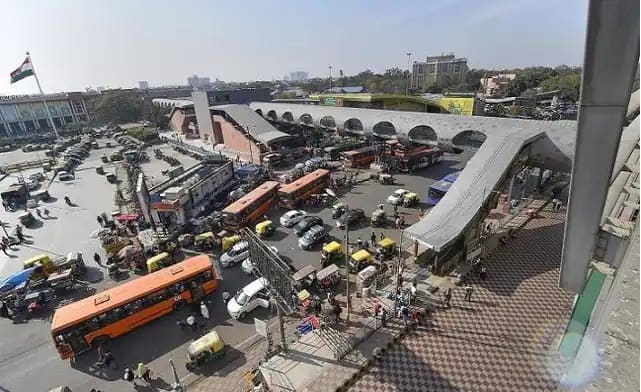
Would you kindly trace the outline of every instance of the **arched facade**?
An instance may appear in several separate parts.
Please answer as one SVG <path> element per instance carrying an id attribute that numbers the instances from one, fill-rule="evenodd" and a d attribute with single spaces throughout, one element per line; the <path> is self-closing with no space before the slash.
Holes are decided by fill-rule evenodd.
<path id="1" fill-rule="evenodd" d="M 474 130 L 466 130 L 456 134 L 452 140 L 452 146 L 460 148 L 468 147 L 479 148 L 487 138 L 486 134 L 482 132 Z"/>
<path id="2" fill-rule="evenodd" d="M 337 128 L 335 119 L 331 116 L 325 116 L 320 119 L 319 124 L 321 128 L 330 129 L 335 129 Z"/>
<path id="3" fill-rule="evenodd" d="M 294 123 L 295 121 L 293 116 L 291 112 L 289 111 L 287 111 L 282 114 L 282 120 L 289 123 Z"/>
<path id="4" fill-rule="evenodd" d="M 350 118 L 344 122 L 344 129 L 347 131 L 362 134 L 363 132 L 363 125 L 360 119 L 354 118 Z"/>
<path id="5" fill-rule="evenodd" d="M 311 126 L 313 127 L 313 119 L 311 115 L 306 113 L 303 113 L 299 118 L 300 123 L 304 125 Z"/>
<path id="6" fill-rule="evenodd" d="M 277 121 L 277 115 L 275 110 L 269 110 L 267 113 L 267 117 L 268 119 L 273 121 Z"/>
<path id="7" fill-rule="evenodd" d="M 392 123 L 388 121 L 382 121 L 375 124 L 372 128 L 373 134 L 379 137 L 386 138 L 394 138 L 397 133 L 396 127 Z"/>
<path id="8" fill-rule="evenodd" d="M 438 137 L 436 133 L 432 127 L 425 125 L 418 125 L 409 130 L 408 135 L 409 140 L 416 143 L 429 145 L 433 145 L 437 144 Z"/>

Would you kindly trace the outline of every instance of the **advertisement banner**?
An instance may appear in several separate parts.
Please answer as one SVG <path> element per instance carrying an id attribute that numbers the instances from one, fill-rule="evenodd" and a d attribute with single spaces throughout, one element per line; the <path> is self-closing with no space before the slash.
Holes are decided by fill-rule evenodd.
<path id="1" fill-rule="evenodd" d="M 473 115 L 474 103 L 474 97 L 448 97 L 446 96 L 440 99 L 440 104 L 452 114 L 466 115 L 470 116 Z"/>

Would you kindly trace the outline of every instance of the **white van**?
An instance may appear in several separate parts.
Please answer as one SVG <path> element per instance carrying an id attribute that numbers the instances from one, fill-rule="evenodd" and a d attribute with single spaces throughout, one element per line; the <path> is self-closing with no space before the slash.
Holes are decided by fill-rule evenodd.
<path id="1" fill-rule="evenodd" d="M 222 267 L 229 267 L 236 264 L 249 257 L 249 245 L 247 241 L 242 241 L 237 243 L 230 249 L 226 252 L 222 254 L 219 260 Z"/>
<path id="2" fill-rule="evenodd" d="M 268 281 L 264 278 L 259 278 L 250 283 L 237 293 L 227 304 L 227 309 L 230 316 L 237 320 L 242 318 L 249 312 L 258 307 L 268 308 L 270 306 L 269 295 L 267 289 Z"/>

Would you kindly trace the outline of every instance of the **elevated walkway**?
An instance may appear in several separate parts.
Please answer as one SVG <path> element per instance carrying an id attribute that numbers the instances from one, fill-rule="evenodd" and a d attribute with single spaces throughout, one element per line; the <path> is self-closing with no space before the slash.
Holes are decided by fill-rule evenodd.
<path id="1" fill-rule="evenodd" d="M 542 136 L 543 132 L 536 134 L 529 132 L 517 132 L 505 137 L 498 137 L 488 138 L 469 162 L 456 181 L 443 198 L 423 219 L 406 229 L 404 233 L 412 239 L 417 241 L 429 249 L 439 252 L 446 246 L 455 240 L 467 227 L 502 180 L 524 146 Z"/>
<path id="2" fill-rule="evenodd" d="M 220 111 L 225 113 L 230 120 L 234 122 L 238 126 L 248 131 L 251 137 L 267 145 L 292 136 L 278 130 L 266 120 L 255 112 L 248 105 L 230 104 L 228 105 L 219 105 L 210 107 L 210 111 Z"/>

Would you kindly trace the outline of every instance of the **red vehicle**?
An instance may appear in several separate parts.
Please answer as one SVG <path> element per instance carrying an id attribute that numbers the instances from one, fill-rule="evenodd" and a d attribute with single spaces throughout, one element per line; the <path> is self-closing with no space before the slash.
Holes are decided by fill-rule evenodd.
<path id="1" fill-rule="evenodd" d="M 229 229 L 233 230 L 237 230 L 256 221 L 260 218 L 264 216 L 271 206 L 276 196 L 278 188 L 280 184 L 274 181 L 267 181 L 262 184 L 247 194 L 225 208 L 222 212 L 224 226 Z"/>
<path id="2" fill-rule="evenodd" d="M 325 189 L 329 187 L 330 173 L 328 170 L 322 169 L 318 169 L 286 185 L 282 186 L 278 192 L 279 201 L 279 205 L 285 208 L 294 209 L 304 201 L 308 199 L 313 195 L 323 193 Z"/>

